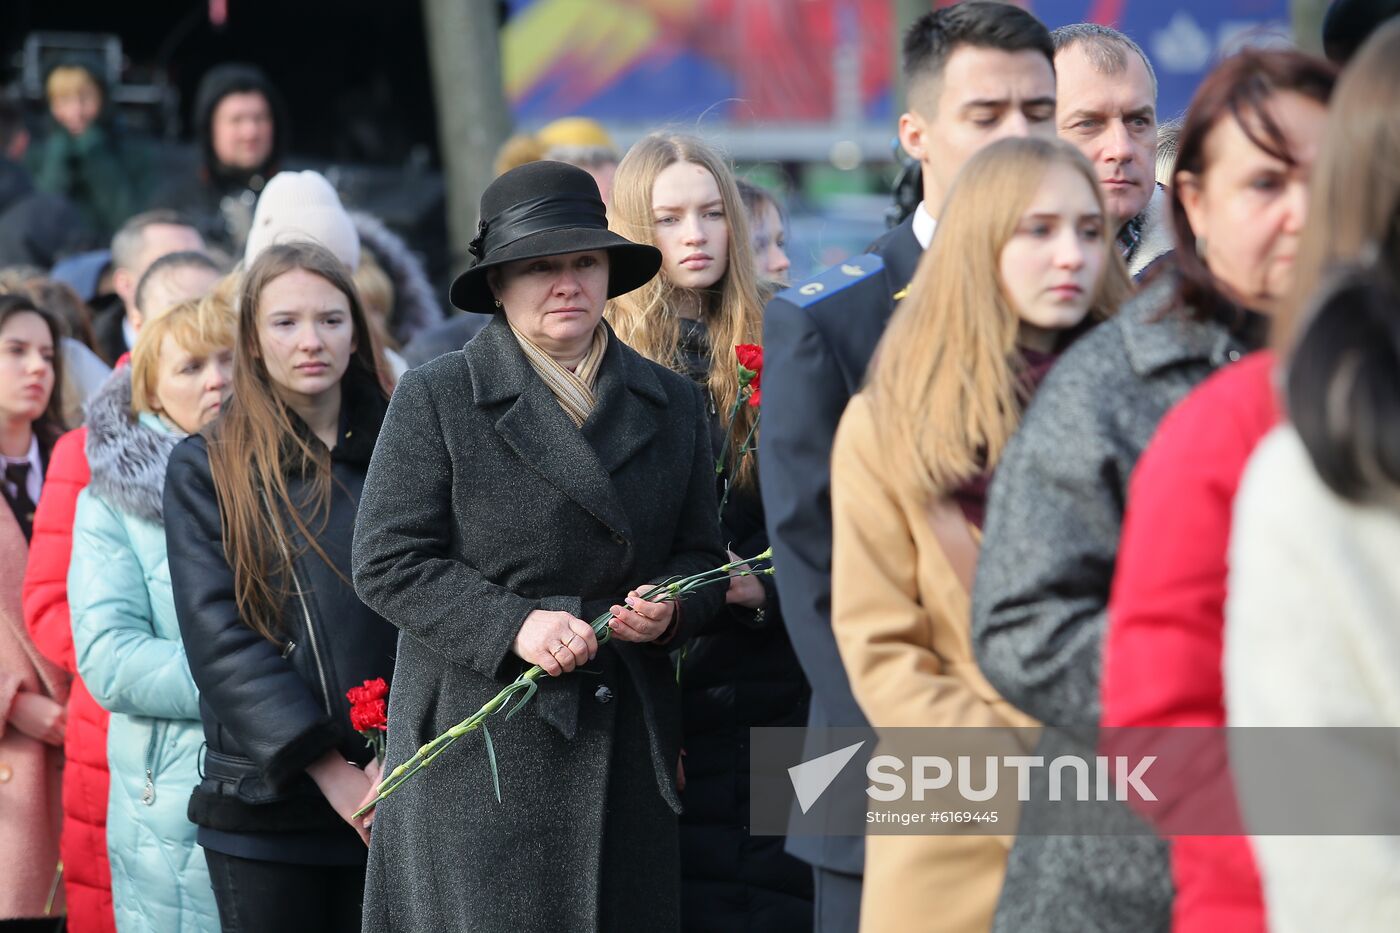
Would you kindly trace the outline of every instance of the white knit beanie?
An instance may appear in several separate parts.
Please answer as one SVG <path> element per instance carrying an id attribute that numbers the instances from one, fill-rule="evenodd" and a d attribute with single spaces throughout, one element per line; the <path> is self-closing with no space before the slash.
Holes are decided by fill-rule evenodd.
<path id="1" fill-rule="evenodd" d="M 325 247 L 345 264 L 352 273 L 358 268 L 360 254 L 360 239 L 355 227 L 332 185 L 316 171 L 282 171 L 266 184 L 257 203 L 245 250 L 245 267 L 250 267 L 257 255 L 271 245 L 310 239 Z"/>

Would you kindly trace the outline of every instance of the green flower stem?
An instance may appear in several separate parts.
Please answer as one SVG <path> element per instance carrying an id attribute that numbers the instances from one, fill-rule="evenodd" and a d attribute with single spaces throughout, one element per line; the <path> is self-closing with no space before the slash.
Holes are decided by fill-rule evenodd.
<path id="1" fill-rule="evenodd" d="M 477 711 L 421 747 L 407 760 L 380 781 L 376 797 L 353 815 L 362 816 L 432 762 L 461 737 L 484 727 L 487 719 L 504 709 L 512 698 L 519 694 L 524 694 L 506 714 L 507 719 L 525 705 L 538 689 L 537 681 L 545 671 L 536 664 L 523 673 Z M 703 587 L 728 580 L 731 576 L 772 575 L 772 567 L 753 569 L 756 565 L 771 559 L 771 547 L 761 554 L 746 560 L 732 561 L 717 568 L 682 578 L 673 578 L 649 588 L 642 598 L 654 602 L 677 601 Z M 591 624 L 601 646 L 611 638 L 611 631 L 607 624 L 612 615 L 610 611 L 594 619 Z M 493 777 L 495 773 L 494 755 L 490 755 Z"/>
<path id="2" fill-rule="evenodd" d="M 731 407 L 726 420 L 726 429 L 724 434 L 725 442 L 722 446 L 719 456 L 716 461 L 715 472 L 717 476 L 723 475 L 729 445 L 728 441 L 733 432 L 739 412 L 745 401 L 744 387 L 742 384 L 739 392 Z"/>
<path id="3" fill-rule="evenodd" d="M 737 451 L 736 462 L 742 465 L 742 461 L 751 449 L 751 444 L 756 434 L 761 417 L 761 412 L 756 415 L 747 435 Z M 719 506 L 719 513 L 722 521 L 723 516 L 733 485 L 731 480 L 726 478 L 723 494 Z M 733 422 L 731 420 L 731 431 Z"/>

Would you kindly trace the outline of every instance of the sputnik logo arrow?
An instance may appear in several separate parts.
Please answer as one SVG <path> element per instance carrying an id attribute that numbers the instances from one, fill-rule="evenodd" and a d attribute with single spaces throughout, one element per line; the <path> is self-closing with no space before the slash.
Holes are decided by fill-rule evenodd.
<path id="1" fill-rule="evenodd" d="M 857 743 L 789 768 L 788 772 L 802 813 L 807 813 L 865 742 Z"/>

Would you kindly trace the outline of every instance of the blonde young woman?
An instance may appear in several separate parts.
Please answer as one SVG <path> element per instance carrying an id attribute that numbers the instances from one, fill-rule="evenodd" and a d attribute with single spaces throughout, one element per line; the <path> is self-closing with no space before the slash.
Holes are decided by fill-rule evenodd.
<path id="1" fill-rule="evenodd" d="M 690 376 L 706 391 L 712 413 L 715 455 L 724 457 L 729 494 L 720 529 L 732 552 L 746 557 L 768 548 L 754 455 L 738 456 L 758 417 L 756 408 L 744 403 L 728 434 L 729 414 L 740 391 L 734 346 L 760 343 L 763 296 L 756 273 L 747 215 L 730 166 L 713 148 L 692 137 L 656 134 L 637 142 L 619 164 L 613 186 L 610 225 L 625 237 L 657 247 L 662 255 L 661 273 L 646 285 L 609 303 L 607 317 L 621 339 L 650 359 Z M 748 728 L 755 726 L 802 726 L 809 692 L 776 608 L 772 577 L 735 577 L 726 596 L 727 606 L 687 647 L 680 673 L 684 726 L 682 852 L 684 928 L 782 930 L 811 926 L 810 869 L 782 851 L 781 838 L 759 839 L 748 836 Z"/>
<path id="2" fill-rule="evenodd" d="M 1125 269 L 1112 253 L 1102 199 L 1090 166 L 1075 149 L 1059 141 L 1014 139 L 989 146 L 962 169 L 945 204 L 935 238 L 880 345 L 865 389 L 853 398 L 840 423 L 833 454 L 833 629 L 861 709 L 877 729 L 893 727 L 1016 727 L 1036 725 L 999 696 L 976 667 L 970 640 L 970 593 L 988 481 L 1030 395 L 1064 346 L 1091 321 L 1109 316 L 1131 289 Z M 866 930 L 927 929 L 933 916 L 940 931 L 978 931 L 990 928 L 1009 848 L 1009 836 L 951 835 L 873 835 L 868 840 L 861 925 Z"/>

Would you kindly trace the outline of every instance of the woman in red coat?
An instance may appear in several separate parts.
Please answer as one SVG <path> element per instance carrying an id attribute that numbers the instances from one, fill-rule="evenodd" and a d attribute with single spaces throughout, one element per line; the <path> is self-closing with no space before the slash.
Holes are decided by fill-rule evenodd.
<path id="1" fill-rule="evenodd" d="M 1134 473 L 1113 588 L 1103 662 L 1102 725 L 1223 727 L 1226 722 L 1222 669 L 1228 545 L 1234 499 L 1248 457 L 1279 418 L 1272 353 L 1260 353 L 1204 383 L 1166 418 Z M 1274 322 L 1274 345 L 1286 350 L 1319 281 L 1329 268 L 1360 258 L 1390 231 L 1400 206 L 1400 182 L 1393 169 L 1400 161 L 1400 24 L 1378 32 L 1351 63 L 1332 97 L 1325 140 L 1312 173 L 1307 219 L 1297 251 L 1297 273 L 1292 294 Z M 1172 839 L 1172 868 L 1177 894 L 1172 923 L 1175 931 L 1263 931 L 1266 927 L 1265 909 L 1247 837 L 1181 835 Z M 1221 743 L 1215 782 L 1197 781 L 1215 793 L 1211 802 L 1233 806 L 1233 793 Z M 1204 802 L 1199 788 L 1189 797 L 1187 811 Z"/>
<path id="2" fill-rule="evenodd" d="M 43 492 L 36 513 L 23 585 L 23 619 L 36 648 L 49 661 L 63 668 L 71 677 L 64 751 L 66 760 L 62 785 L 63 823 L 60 846 L 64 867 L 64 888 L 68 906 L 68 933 L 115 933 L 105 829 L 109 787 L 107 759 L 107 712 L 96 703 L 77 676 L 67 597 L 67 576 L 72 546 L 72 530 L 77 499 L 91 477 L 85 452 L 86 428 L 64 434 L 53 448 Z M 130 379 L 128 366 L 119 366 L 111 378 Z"/>
<path id="3" fill-rule="evenodd" d="M 1225 727 L 1222 665 L 1228 546 L 1233 502 L 1246 462 L 1255 446 L 1280 419 L 1273 384 L 1273 355 L 1265 350 L 1210 377 L 1165 418 L 1133 474 L 1109 607 L 1102 676 L 1102 725 L 1106 727 Z M 1264 932 L 1263 896 L 1246 836 L 1181 836 L 1170 838 L 1174 890 L 1173 931 Z M 1213 811 L 1219 824 L 1239 824 L 1224 758 L 1225 741 L 1212 742 L 1208 733 L 1196 733 L 1193 763 L 1214 754 L 1216 782 L 1182 783 L 1193 795 L 1184 807 L 1170 811 L 1199 817 L 1204 807 L 1225 806 Z"/>

